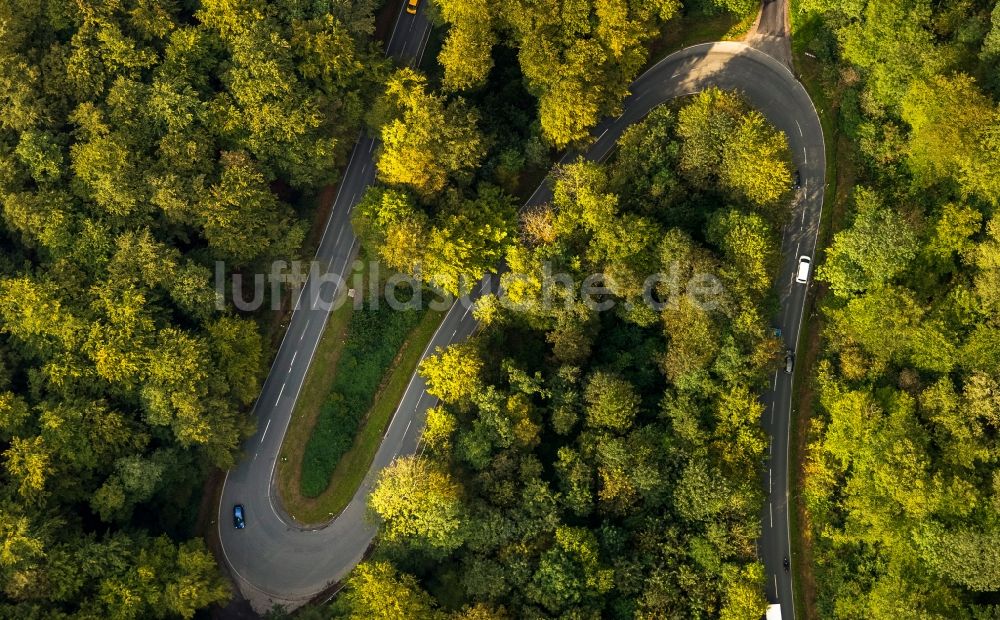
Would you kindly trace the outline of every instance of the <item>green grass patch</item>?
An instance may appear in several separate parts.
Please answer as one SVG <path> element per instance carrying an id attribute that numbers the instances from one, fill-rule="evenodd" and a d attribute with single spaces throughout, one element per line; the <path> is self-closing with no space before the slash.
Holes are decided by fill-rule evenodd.
<path id="1" fill-rule="evenodd" d="M 312 364 L 283 444 L 278 471 L 279 491 L 284 509 L 300 522 L 314 524 L 326 521 L 340 512 L 347 506 L 367 472 L 381 443 L 381 439 L 424 352 L 446 313 L 424 310 L 415 325 L 408 333 L 381 379 L 371 405 L 352 434 L 348 436 L 350 445 L 324 483 L 325 489 L 316 497 L 303 495 L 300 481 L 303 475 L 304 453 L 323 410 L 343 368 L 340 363 L 347 349 L 349 328 L 354 317 L 364 312 L 348 303 L 333 312 Z"/>
<path id="2" fill-rule="evenodd" d="M 419 324 L 424 314 L 424 309 L 393 310 L 383 300 L 375 307 L 367 306 L 354 310 L 345 333 L 343 347 L 335 376 L 320 410 L 302 457 L 300 484 L 300 492 L 306 497 L 316 498 L 327 489 L 333 473 L 341 459 L 351 448 L 361 423 L 372 404 L 382 381 L 412 329 Z"/>
<path id="3" fill-rule="evenodd" d="M 343 350 L 345 333 L 353 313 L 353 304 L 345 303 L 330 314 L 322 337 L 314 355 L 283 441 L 277 471 L 278 491 L 286 510 L 294 517 L 299 517 L 301 512 L 308 507 L 310 500 L 301 496 L 299 482 L 304 449 L 308 441 L 322 405 L 336 376 L 337 366 Z"/>
<path id="4" fill-rule="evenodd" d="M 382 437 L 414 373 L 423 353 L 446 313 L 427 310 L 411 332 L 393 367 L 386 376 L 382 387 L 359 430 L 351 448 L 343 456 L 331 477 L 328 489 L 318 510 L 305 512 L 305 516 L 317 521 L 339 513 L 349 503 L 368 470 L 381 443 Z"/>

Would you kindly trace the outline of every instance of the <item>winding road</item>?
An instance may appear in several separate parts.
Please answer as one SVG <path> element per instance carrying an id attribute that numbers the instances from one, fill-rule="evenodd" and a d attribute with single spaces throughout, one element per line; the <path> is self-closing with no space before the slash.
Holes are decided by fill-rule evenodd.
<path id="1" fill-rule="evenodd" d="M 377 531 L 365 518 L 367 496 L 378 473 L 396 457 L 416 452 L 426 412 L 436 401 L 425 393 L 423 380 L 415 374 L 407 388 L 366 477 L 348 507 L 332 521 L 318 528 L 303 528 L 282 510 L 272 483 L 276 461 L 298 394 L 326 323 L 329 301 L 340 293 L 337 277 L 346 274 L 358 248 L 350 224 L 350 211 L 374 176 L 372 154 L 378 144 L 363 135 L 354 148 L 316 257 L 325 276 L 308 280 L 254 410 L 259 430 L 246 443 L 243 461 L 227 474 L 217 519 L 224 559 L 240 589 L 258 612 L 277 605 L 295 609 L 345 577 L 366 552 Z M 633 83 L 621 116 L 603 121 L 593 132 L 594 141 L 583 157 L 604 160 L 626 127 L 644 118 L 657 104 L 713 86 L 738 90 L 787 136 L 802 181 L 791 219 L 784 228 L 782 242 L 783 262 L 777 283 L 781 312 L 774 320 L 793 350 L 798 339 L 808 288 L 793 281 L 799 255 L 814 255 L 825 186 L 825 150 L 820 122 L 810 98 L 784 62 L 741 42 L 700 44 L 674 53 L 650 68 Z M 761 396 L 766 408 L 762 423 L 772 440 L 763 480 L 767 494 L 759 552 L 767 571 L 769 601 L 781 603 L 784 618 L 793 618 L 791 574 L 782 569 L 782 558 L 789 555 L 787 475 L 792 376 L 779 371 L 773 378 L 771 389 Z M 424 354 L 470 336 L 477 327 L 468 302 L 496 286 L 495 277 L 483 281 L 471 300 L 461 300 L 450 309 Z M 413 17 L 402 11 L 387 49 L 394 58 L 420 59 L 430 30 L 422 9 Z M 246 529 L 232 528 L 231 509 L 237 502 L 246 506 Z M 526 204 L 543 204 L 552 198 L 549 184 L 543 183 Z M 776 22 L 765 18 L 768 10 L 785 12 L 784 1 L 776 0 L 766 3 L 759 28 Z M 787 37 L 782 17 L 780 36 Z"/>

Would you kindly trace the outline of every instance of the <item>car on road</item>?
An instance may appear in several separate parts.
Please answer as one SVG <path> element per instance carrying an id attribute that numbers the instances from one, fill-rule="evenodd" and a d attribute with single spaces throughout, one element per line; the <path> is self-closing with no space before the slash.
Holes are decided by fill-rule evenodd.
<path id="1" fill-rule="evenodd" d="M 801 173 L 797 168 L 794 173 L 793 180 L 793 187 L 796 191 L 801 188 Z"/>
<path id="2" fill-rule="evenodd" d="M 794 353 L 791 349 L 787 349 L 785 355 L 785 372 L 788 374 L 792 374 L 794 365 Z"/>
<path id="3" fill-rule="evenodd" d="M 800 257 L 796 274 L 796 283 L 804 284 L 808 282 L 809 275 L 811 264 L 811 258 L 804 255 Z"/>
<path id="4" fill-rule="evenodd" d="M 242 504 L 236 504 L 233 508 L 233 521 L 235 529 L 245 529 L 245 524 L 244 508 Z"/>
<path id="5" fill-rule="evenodd" d="M 406 7 L 406 12 L 411 15 L 416 15 L 417 11 L 419 0 L 408 0 Z"/>

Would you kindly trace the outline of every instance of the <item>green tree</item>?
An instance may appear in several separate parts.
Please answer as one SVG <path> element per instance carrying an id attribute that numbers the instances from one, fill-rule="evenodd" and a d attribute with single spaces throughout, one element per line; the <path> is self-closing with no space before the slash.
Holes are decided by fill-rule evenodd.
<path id="1" fill-rule="evenodd" d="M 353 210 L 352 218 L 355 230 L 366 246 L 373 249 L 391 267 L 409 273 L 416 273 L 423 260 L 425 247 L 429 233 L 429 224 L 427 215 L 415 206 L 412 196 L 401 190 L 371 186 Z"/>
<path id="2" fill-rule="evenodd" d="M 446 0 L 437 4 L 442 18 L 451 25 L 440 52 L 438 60 L 445 70 L 444 85 L 448 90 L 462 90 L 482 84 L 493 66 L 492 49 L 497 40 L 493 22 L 493 4 L 485 0 Z"/>
<path id="3" fill-rule="evenodd" d="M 621 0 L 601 0 L 557 7 L 535 5 L 518 0 L 504 0 L 498 3 L 479 3 L 443 2 L 440 13 L 449 26 L 449 33 L 438 59 L 445 69 L 444 83 L 451 88 L 465 88 L 480 85 L 490 69 L 490 48 L 506 34 L 518 53 L 518 61 L 529 90 L 537 97 L 541 128 L 546 138 L 558 147 L 586 138 L 588 131 L 600 118 L 618 108 L 630 82 L 643 66 L 647 55 L 645 43 L 655 36 L 660 25 L 676 13 L 680 5 L 672 0 L 649 2 Z"/>
<path id="4" fill-rule="evenodd" d="M 436 349 L 435 354 L 424 359 L 419 366 L 419 372 L 427 382 L 427 392 L 450 404 L 460 404 L 468 401 L 478 394 L 481 388 L 480 375 L 484 366 L 475 342 L 466 342 L 451 345 L 444 349 Z"/>
<path id="5" fill-rule="evenodd" d="M 893 108 L 899 105 L 911 81 L 937 73 L 943 64 L 943 55 L 935 45 L 931 22 L 931 4 L 925 0 L 907 0 L 899 3 L 871 2 L 858 5 L 864 8 L 856 13 L 857 17 L 838 31 L 842 53 L 847 61 L 866 71 L 866 90 L 870 93 L 872 105 Z"/>
<path id="6" fill-rule="evenodd" d="M 721 187 L 738 199 L 744 201 L 757 208 L 776 209 L 787 195 L 791 186 L 791 172 L 790 155 L 786 137 L 769 124 L 760 112 L 752 110 L 744 115 L 735 131 L 726 137 L 719 174 Z"/>
<path id="7" fill-rule="evenodd" d="M 460 99 L 447 102 L 443 96 L 429 93 L 426 78 L 410 69 L 401 69 L 391 76 L 385 85 L 385 92 L 369 115 L 369 123 L 378 129 L 382 142 L 377 165 L 381 178 L 388 183 L 408 186 L 419 195 L 428 199 L 440 193 L 450 178 L 462 181 L 469 179 L 469 172 L 474 169 L 485 153 L 482 138 L 477 127 L 479 116 Z"/>
<path id="8" fill-rule="evenodd" d="M 744 566 L 741 570 L 731 566 L 727 566 L 723 574 L 723 578 L 726 584 L 725 604 L 720 613 L 720 619 L 725 620 L 733 620 L 763 616 L 768 605 L 768 601 L 763 594 L 765 579 L 764 566 L 759 562 Z"/>
<path id="9" fill-rule="evenodd" d="M 286 254 L 300 244 L 305 232 L 300 225 L 292 226 L 290 209 L 279 202 L 267 186 L 263 173 L 245 152 L 223 153 L 222 160 L 223 168 L 218 182 L 206 189 L 198 204 L 199 212 L 209 244 L 221 255 L 241 264 L 246 264 L 265 254 Z"/>
<path id="10" fill-rule="evenodd" d="M 856 213 L 851 228 L 836 234 L 826 261 L 818 270 L 817 276 L 829 283 L 834 293 L 841 297 L 848 297 L 857 293 L 887 285 L 900 275 L 916 255 L 918 248 L 916 235 L 897 210 L 886 207 L 874 192 L 867 188 L 860 187 L 855 190 Z"/>
<path id="11" fill-rule="evenodd" d="M 363 562 L 357 566 L 348 579 L 345 593 L 339 598 L 333 609 L 337 616 L 355 619 L 393 620 L 399 618 L 412 618 L 416 620 L 430 620 L 444 617 L 441 613 L 436 611 L 433 599 L 421 589 L 415 578 L 410 575 L 396 571 L 391 564 L 384 562 Z"/>
<path id="12" fill-rule="evenodd" d="M 997 191 L 1000 186 L 1000 175 L 996 171 L 1000 156 L 996 127 L 1000 114 L 997 105 L 978 88 L 970 77 L 960 74 L 951 77 L 934 76 L 925 81 L 916 81 L 911 84 L 902 102 L 901 115 L 911 128 L 908 150 L 908 162 L 918 183 L 925 186 L 945 178 L 955 178 L 968 190 L 995 204 Z"/>
<path id="13" fill-rule="evenodd" d="M 484 275 L 494 269 L 500 262 L 513 237 L 514 210 L 510 198 L 502 193 L 499 189 L 482 187 L 476 200 L 462 200 L 454 195 L 446 204 L 438 219 L 429 231 L 422 263 L 422 275 L 428 281 L 454 295 L 464 294 L 473 288 Z"/>
<path id="14" fill-rule="evenodd" d="M 36 437 L 29 439 L 14 437 L 11 441 L 9 446 L 3 454 L 7 472 L 17 484 L 17 491 L 23 499 L 29 502 L 38 502 L 44 498 L 47 479 L 51 474 L 50 455 L 42 437 Z"/>
<path id="15" fill-rule="evenodd" d="M 450 551 L 462 543 L 464 518 L 459 485 L 452 480 L 449 474 L 426 460 L 418 457 L 403 457 L 397 459 L 382 471 L 368 500 L 368 504 L 373 513 L 383 520 L 382 535 L 389 541 L 411 540 L 420 545 L 443 552 Z"/>
<path id="16" fill-rule="evenodd" d="M 720 248 L 725 259 L 719 274 L 724 277 L 726 286 L 751 298 L 760 298 L 770 287 L 779 262 L 779 253 L 769 226 L 761 216 L 753 213 L 747 214 L 734 210 L 717 213 L 709 223 L 708 238 Z"/>
<path id="17" fill-rule="evenodd" d="M 606 372 L 596 372 L 589 379 L 586 386 L 584 397 L 587 404 L 586 411 L 588 425 L 595 428 L 605 428 L 620 432 L 626 431 L 633 425 L 640 403 L 639 398 L 631 384 L 622 378 Z"/>

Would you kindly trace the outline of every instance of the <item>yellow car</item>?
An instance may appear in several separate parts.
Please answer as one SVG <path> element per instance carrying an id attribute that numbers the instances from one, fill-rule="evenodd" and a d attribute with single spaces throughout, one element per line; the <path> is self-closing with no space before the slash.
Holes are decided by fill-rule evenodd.
<path id="1" fill-rule="evenodd" d="M 406 11 L 408 14 L 415 15 L 417 11 L 419 0 L 407 0 Z"/>

